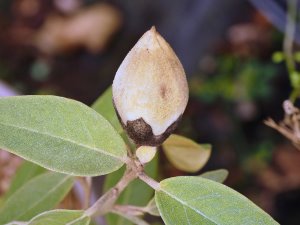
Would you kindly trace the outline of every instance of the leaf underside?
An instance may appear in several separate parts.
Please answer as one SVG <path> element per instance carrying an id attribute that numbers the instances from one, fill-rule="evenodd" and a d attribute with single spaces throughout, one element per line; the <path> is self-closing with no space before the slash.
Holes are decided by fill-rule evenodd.
<path id="1" fill-rule="evenodd" d="M 120 136 L 110 124 L 108 121 L 92 109 L 79 102 L 61 97 L 51 96 L 19 96 L 17 97 L 10 97 L 0 98 L 0 148 L 8 151 L 53 171 L 80 176 L 94 176 L 106 174 L 116 170 L 124 164 L 124 160 L 126 156 L 126 145 Z"/>
<path id="2" fill-rule="evenodd" d="M 244 196 L 224 185 L 210 180 L 199 177 L 175 177 L 164 180 L 160 183 L 160 190 L 156 191 L 155 198 L 160 213 L 166 225 L 197 225 L 204 224 L 241 225 L 268 225 L 279 224 L 274 220 L 270 216 Z"/>
<path id="3" fill-rule="evenodd" d="M 41 214 L 35 217 L 30 221 L 28 225 L 88 225 L 90 221 L 90 218 L 84 216 L 84 211 L 74 210 L 51 210 L 53 211 L 48 211 Z"/>
<path id="4" fill-rule="evenodd" d="M 0 224 L 4 224 L 13 221 L 25 221 L 29 220 L 33 217 L 44 211 L 49 210 L 56 206 L 65 196 L 70 190 L 73 185 L 74 179 L 70 176 L 63 174 L 49 172 L 40 175 L 34 178 L 25 184 L 7 199 L 0 209 Z"/>

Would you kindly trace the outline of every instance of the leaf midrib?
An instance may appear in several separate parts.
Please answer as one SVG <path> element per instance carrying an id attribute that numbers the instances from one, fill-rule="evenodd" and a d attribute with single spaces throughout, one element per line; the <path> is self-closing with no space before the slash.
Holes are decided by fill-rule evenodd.
<path id="1" fill-rule="evenodd" d="M 41 132 L 37 130 L 30 128 L 14 125 L 1 122 L 0 123 L 1 124 L 5 126 L 12 127 L 17 129 L 24 130 L 29 132 L 36 133 L 42 135 L 49 136 L 53 138 L 59 139 L 79 146 L 82 147 L 98 152 L 116 159 L 122 162 L 124 162 L 126 161 L 122 158 L 118 157 L 115 155 L 108 153 L 108 152 L 101 149 L 92 147 L 81 143 L 79 143 L 70 139 L 66 138 L 65 138 L 51 134 L 47 132 Z"/>
<path id="2" fill-rule="evenodd" d="M 200 211 L 193 207 L 187 204 L 176 196 L 172 194 L 161 188 L 159 191 L 161 191 L 177 201 L 186 207 L 190 208 L 192 210 L 201 215 L 205 218 L 217 225 L 221 225 L 210 218 L 208 217 Z"/>

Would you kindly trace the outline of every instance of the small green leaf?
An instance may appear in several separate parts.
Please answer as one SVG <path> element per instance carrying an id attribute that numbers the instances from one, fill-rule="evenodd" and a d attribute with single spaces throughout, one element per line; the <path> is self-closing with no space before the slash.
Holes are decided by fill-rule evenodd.
<path id="1" fill-rule="evenodd" d="M 212 180 L 213 181 L 220 182 L 218 183 L 223 183 L 226 179 L 228 176 L 229 172 L 225 169 L 220 169 L 216 170 L 210 171 L 204 173 L 200 175 L 200 177 Z"/>
<path id="2" fill-rule="evenodd" d="M 14 193 L 32 178 L 43 173 L 47 171 L 47 170 L 39 166 L 28 161 L 23 161 L 22 165 L 20 166 L 16 172 L 16 173 L 11 182 L 10 188 L 9 189 L 5 196 L 6 199 Z"/>
<path id="3" fill-rule="evenodd" d="M 126 145 L 120 136 L 104 118 L 92 109 L 81 103 L 76 101 L 60 97 L 52 96 L 19 96 L 17 97 L 8 97 L 0 98 L 0 148 L 6 150 L 44 167 L 51 170 L 68 174 L 82 176 L 94 176 L 106 174 L 114 171 L 120 168 L 124 163 L 126 155 Z"/>
<path id="4" fill-rule="evenodd" d="M 88 225 L 90 221 L 90 217 L 84 216 L 84 211 L 70 210 L 51 210 L 53 211 L 48 211 L 41 214 L 35 217 L 30 221 L 28 225 L 67 225 L 65 224 L 72 225 Z"/>
<path id="5" fill-rule="evenodd" d="M 123 129 L 117 117 L 112 101 L 112 87 L 110 86 L 94 103 L 92 106 L 93 109 L 99 113 L 110 122 L 113 127 L 119 132 L 117 133 L 122 133 L 123 131 Z"/>
<path id="6" fill-rule="evenodd" d="M 124 225 L 125 223 L 128 224 L 145 225 L 150 225 L 150 224 L 141 218 L 137 216 L 131 215 L 126 213 L 116 212 L 112 212 L 116 215 L 118 215 L 122 217 L 123 218 L 125 218 L 124 223 L 121 224 Z M 126 223 L 127 222 L 129 223 Z"/>
<path id="7" fill-rule="evenodd" d="M 150 200 L 153 196 L 154 190 L 140 180 L 134 180 L 124 191 L 118 199 L 117 203 L 123 205 L 128 204 L 140 206 L 145 206 Z M 106 176 L 104 186 L 104 190 L 106 191 L 117 183 L 122 176 L 124 172 L 124 168 L 115 172 Z M 112 214 L 107 214 L 106 218 L 109 225 L 132 225 L 132 223 L 124 218 L 118 215 Z M 156 155 L 153 160 L 146 164 L 145 169 L 146 173 L 153 178 L 157 177 L 158 169 L 158 158 Z"/>
<path id="8" fill-rule="evenodd" d="M 163 149 L 166 156 L 171 163 L 178 169 L 187 172 L 196 172 L 202 168 L 207 162 L 210 156 L 211 152 L 211 145 L 205 144 L 200 145 L 193 141 L 185 137 L 172 134 L 163 144 Z"/>
<path id="9" fill-rule="evenodd" d="M 126 133 L 122 127 L 119 121 L 115 110 L 113 105 L 112 94 L 112 88 L 111 86 L 93 103 L 92 108 L 100 114 L 106 119 L 110 122 L 110 123 L 116 130 L 121 136 L 127 145 L 135 149 L 134 143 L 130 140 L 129 139 Z"/>
<path id="10" fill-rule="evenodd" d="M 65 196 L 70 190 L 73 185 L 74 179 L 67 175 L 50 172 L 39 175 L 25 184 L 12 195 L 8 198 L 4 205 L 1 206 L 0 211 L 0 224 L 4 224 L 13 221 L 25 221 L 30 219 L 40 213 L 51 209 L 57 205 Z"/>
<path id="11" fill-rule="evenodd" d="M 160 216 L 159 210 L 158 209 L 154 198 L 152 198 L 144 209 L 145 211 L 151 215 L 156 216 Z"/>
<path id="12" fill-rule="evenodd" d="M 244 196 L 224 185 L 201 177 L 173 177 L 160 182 L 160 189 L 155 192 L 155 199 L 160 213 L 166 225 L 201 224 L 217 224 L 228 225 L 239 224 L 256 225 L 260 224 L 265 225 L 278 224 L 275 220 Z"/>

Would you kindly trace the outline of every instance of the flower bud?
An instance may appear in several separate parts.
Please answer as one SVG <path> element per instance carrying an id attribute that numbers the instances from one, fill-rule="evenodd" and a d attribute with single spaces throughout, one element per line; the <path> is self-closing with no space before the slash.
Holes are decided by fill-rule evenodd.
<path id="1" fill-rule="evenodd" d="M 151 161 L 155 156 L 157 149 L 156 147 L 142 146 L 140 146 L 136 151 L 136 155 L 139 160 L 142 164 L 145 164 Z"/>
<path id="2" fill-rule="evenodd" d="M 127 55 L 120 66 L 115 76 L 112 87 L 113 89 L 113 100 L 116 111 L 122 125 L 130 137 L 139 146 L 145 145 L 148 146 L 156 146 L 161 144 L 174 130 L 186 107 L 188 100 L 188 86 L 184 70 L 179 60 L 170 46 L 152 26 L 152 29 L 146 32 Z"/>

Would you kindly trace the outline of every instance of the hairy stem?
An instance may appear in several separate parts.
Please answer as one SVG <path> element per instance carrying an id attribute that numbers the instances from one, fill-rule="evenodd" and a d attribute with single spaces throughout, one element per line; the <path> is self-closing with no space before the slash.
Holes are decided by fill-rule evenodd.
<path id="1" fill-rule="evenodd" d="M 115 203 L 117 199 L 122 192 L 128 185 L 130 182 L 137 178 L 137 176 L 136 171 L 131 169 L 128 165 L 127 168 L 123 176 L 119 182 L 112 188 L 106 192 L 103 196 L 96 201 L 93 206 L 86 210 L 85 215 L 90 216 L 103 215 L 110 211 Z"/>
<path id="2" fill-rule="evenodd" d="M 293 55 L 293 46 L 295 33 L 296 29 L 297 9 L 297 0 L 288 0 L 287 3 L 287 22 L 285 31 L 285 35 L 283 45 L 283 49 L 286 59 L 286 65 L 288 70 L 289 76 L 290 81 L 293 88 L 292 92 L 290 96 L 291 101 L 294 102 L 299 95 L 300 93 L 300 78 L 298 73 L 296 73 L 296 64 Z"/>
<path id="3" fill-rule="evenodd" d="M 84 187 L 85 191 L 85 196 L 84 209 L 88 208 L 90 205 L 91 198 L 91 194 L 92 178 L 90 177 L 86 177 L 85 179 L 85 183 Z"/>
<path id="4" fill-rule="evenodd" d="M 159 190 L 159 183 L 151 178 L 144 172 L 144 168 L 140 161 L 133 157 L 127 157 L 126 163 L 127 165 L 126 170 L 123 176 L 115 186 L 110 189 L 101 197 L 89 208 L 85 212 L 85 216 L 96 216 L 103 215 L 116 209 L 114 207 L 116 201 L 122 192 L 128 185 L 131 182 L 137 178 L 143 181 L 155 190 Z"/>
<path id="5" fill-rule="evenodd" d="M 155 190 L 159 190 L 160 188 L 159 183 L 155 180 L 153 179 L 143 172 L 142 171 L 139 175 L 138 173 L 138 178 L 143 181 Z"/>
<path id="6" fill-rule="evenodd" d="M 143 216 L 146 212 L 145 208 L 143 207 L 131 205 L 115 205 L 113 208 L 114 211 L 118 211 L 123 213 L 126 214 L 136 216 Z"/>
<path id="7" fill-rule="evenodd" d="M 287 8 L 288 6 L 287 13 L 287 22 L 285 31 L 285 35 L 283 44 L 283 48 L 286 58 L 286 65 L 289 72 L 290 73 L 294 72 L 295 70 L 295 62 L 293 58 L 293 45 L 295 32 L 296 26 L 295 27 L 297 12 L 297 0 L 288 0 L 287 3 Z"/>

